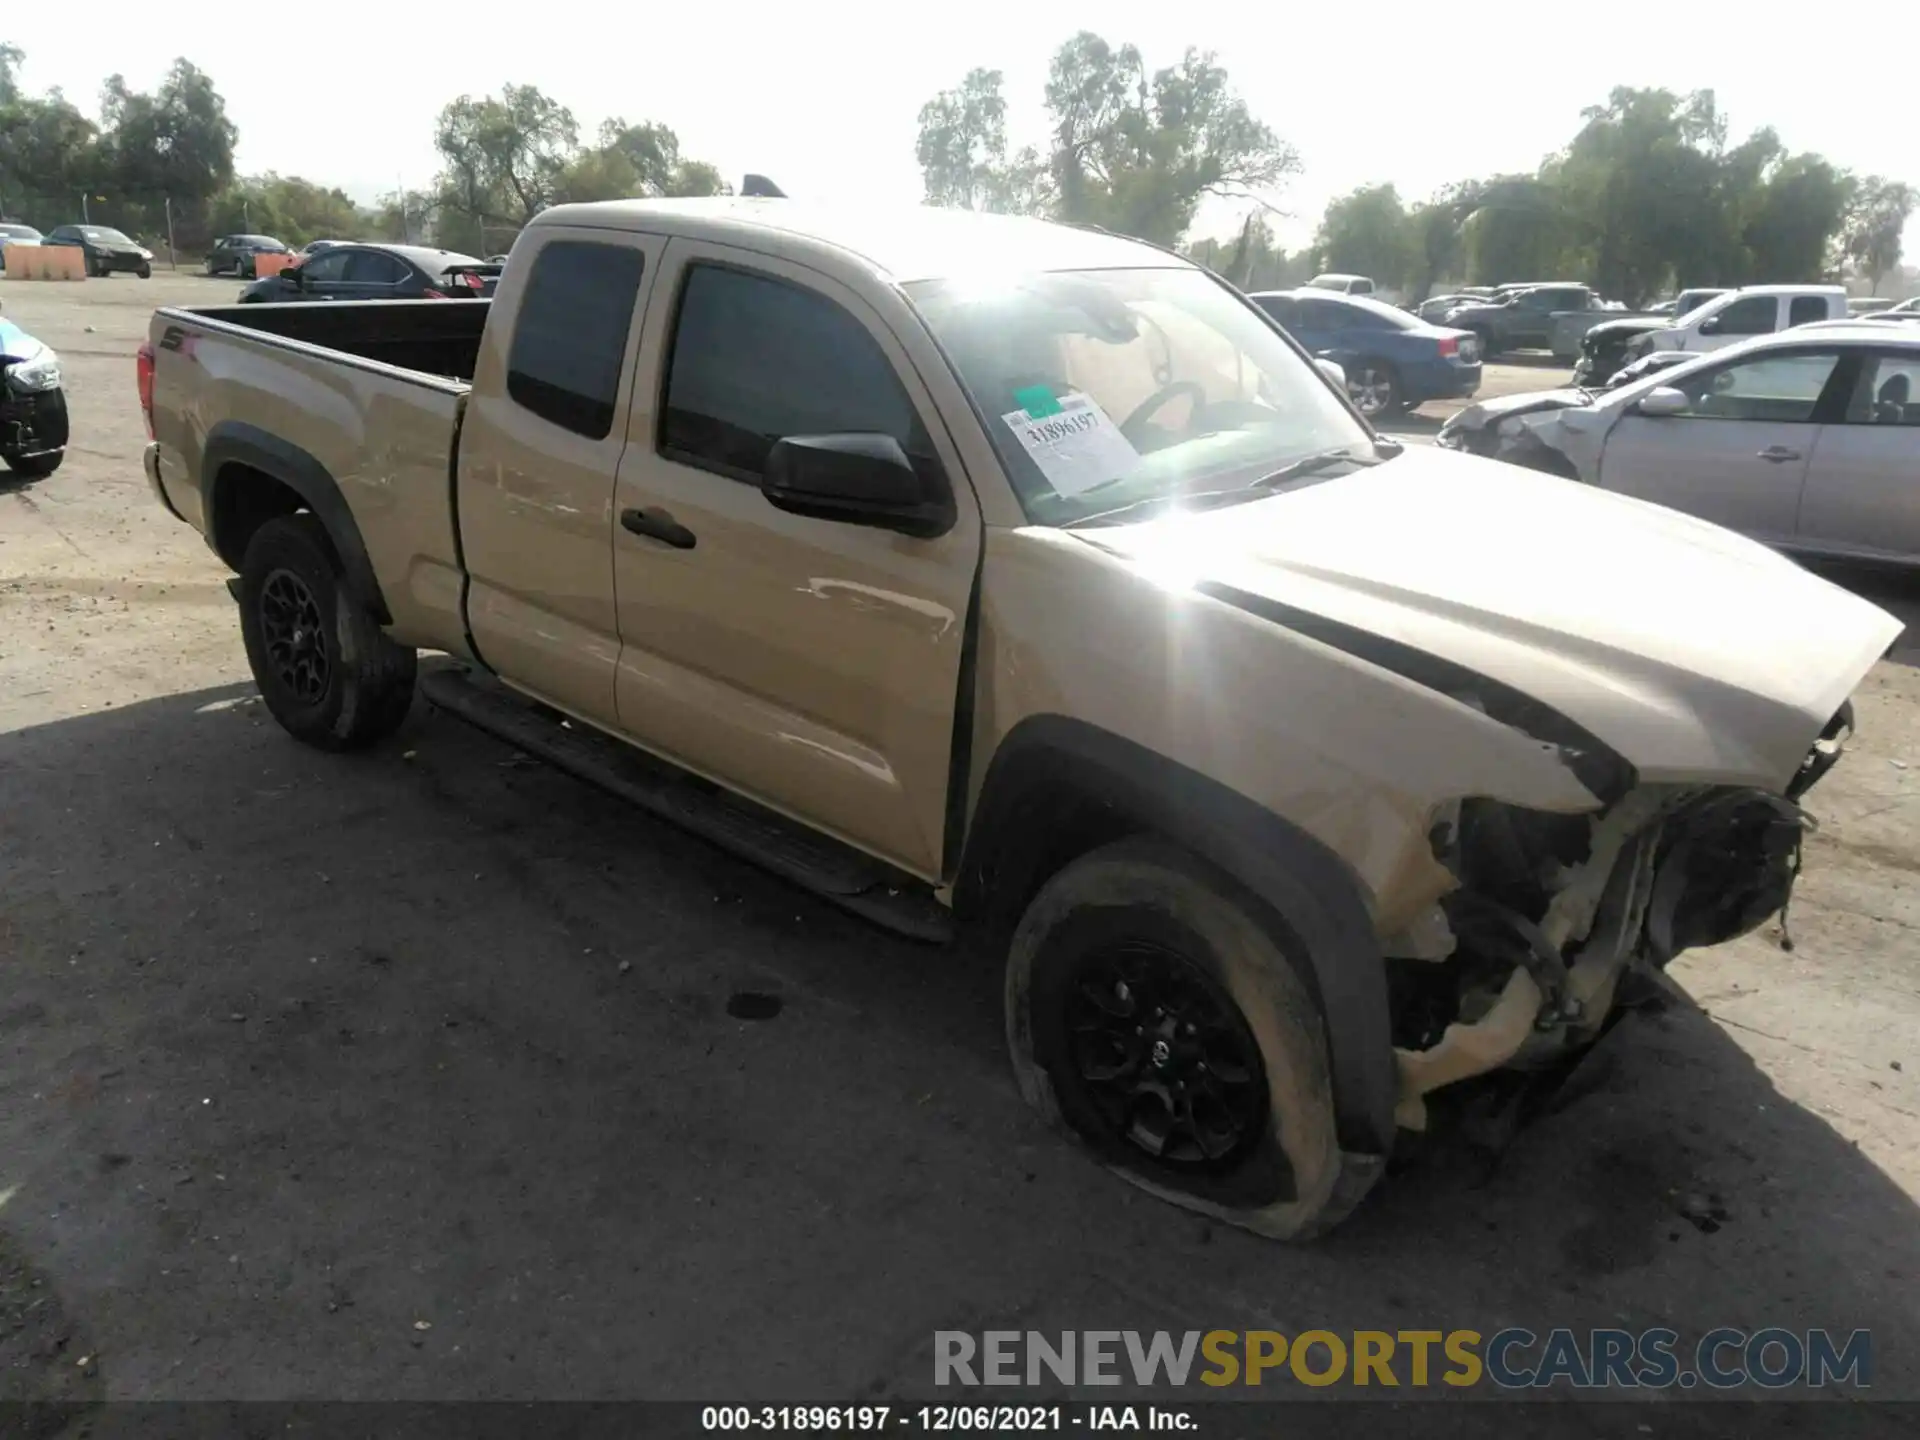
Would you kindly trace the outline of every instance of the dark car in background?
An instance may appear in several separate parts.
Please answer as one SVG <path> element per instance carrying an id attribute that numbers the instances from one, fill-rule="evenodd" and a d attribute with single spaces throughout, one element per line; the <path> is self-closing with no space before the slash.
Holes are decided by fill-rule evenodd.
<path id="1" fill-rule="evenodd" d="M 1482 371 L 1477 338 L 1468 333 L 1436 326 L 1393 306 L 1365 297 L 1311 289 L 1256 293 L 1248 297 L 1313 355 L 1333 360 L 1345 370 L 1349 397 L 1368 419 L 1386 418 L 1434 399 L 1471 397 L 1480 387 Z"/>
<path id="2" fill-rule="evenodd" d="M 259 254 L 289 254 L 291 248 L 274 237 L 254 234 L 237 234 L 219 237 L 205 258 L 205 274 L 216 275 L 230 272 L 238 277 L 245 278 L 255 274 L 254 257 Z"/>
<path id="3" fill-rule="evenodd" d="M 255 281 L 241 292 L 242 303 L 280 303 L 332 300 L 479 298 L 492 296 L 501 268 L 461 253 L 415 246 L 376 244 L 339 244 L 308 255 L 298 265 Z"/>
<path id="4" fill-rule="evenodd" d="M 117 272 L 132 273 L 143 279 L 150 277 L 153 252 L 117 229 L 89 224 L 57 226 L 41 243 L 48 245 L 77 247 L 83 251 L 88 276 L 103 277 Z"/>
<path id="5" fill-rule="evenodd" d="M 0 314 L 0 465 L 21 480 L 44 478 L 60 466 L 69 437 L 69 420 L 58 357 L 52 349 Z"/>

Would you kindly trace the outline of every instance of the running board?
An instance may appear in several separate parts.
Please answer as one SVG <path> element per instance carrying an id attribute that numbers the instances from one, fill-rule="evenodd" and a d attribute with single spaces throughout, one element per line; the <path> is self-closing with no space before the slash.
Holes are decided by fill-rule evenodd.
<path id="1" fill-rule="evenodd" d="M 913 939 L 941 943 L 953 937 L 952 913 L 934 899 L 925 883 L 841 843 L 808 830 L 779 815 L 583 724 L 550 718 L 555 713 L 484 674 L 457 665 L 420 671 L 419 689 L 430 704 L 521 751 L 638 806 L 752 862 L 872 922 Z"/>

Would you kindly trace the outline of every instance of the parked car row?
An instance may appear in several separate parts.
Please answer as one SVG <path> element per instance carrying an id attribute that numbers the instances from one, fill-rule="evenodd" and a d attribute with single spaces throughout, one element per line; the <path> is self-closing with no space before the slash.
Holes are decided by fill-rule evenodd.
<path id="1" fill-rule="evenodd" d="M 418 246 L 320 241 L 297 264 L 257 279 L 241 291 L 241 303 L 285 303 L 319 301 L 486 298 L 493 294 L 502 267 L 461 253 Z"/>
<path id="2" fill-rule="evenodd" d="M 1570 388 L 1507 396 L 1468 406 L 1442 425 L 1438 445 L 1517 464 L 1680 510 L 1793 553 L 1920 565 L 1920 512 L 1910 502 L 1913 477 L 1920 469 L 1920 328 L 1838 317 L 1739 341 L 1708 353 L 1657 352 L 1634 363 L 1644 373 L 1599 392 Z"/>

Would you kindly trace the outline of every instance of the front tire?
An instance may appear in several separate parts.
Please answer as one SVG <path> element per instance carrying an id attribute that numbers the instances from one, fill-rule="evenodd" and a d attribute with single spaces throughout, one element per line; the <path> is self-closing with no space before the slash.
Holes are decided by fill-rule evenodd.
<path id="1" fill-rule="evenodd" d="M 23 479 L 40 479 L 51 475 L 59 468 L 64 458 L 64 450 L 25 456 L 0 454 L 0 459 L 11 473 Z"/>
<path id="2" fill-rule="evenodd" d="M 136 273 L 138 277 L 143 280 L 151 278 L 152 270 L 150 264 L 143 263 L 138 269 Z"/>
<path id="3" fill-rule="evenodd" d="M 1353 1203 L 1344 1190 L 1321 1014 L 1281 926 L 1233 883 L 1187 853 L 1157 840 L 1131 839 L 1093 851 L 1068 865 L 1044 885 L 1016 928 L 1009 954 L 1005 993 L 1007 1037 L 1018 1083 L 1028 1102 L 1122 1177 L 1166 1200 L 1273 1238 L 1303 1239 L 1338 1221 Z"/>
<path id="4" fill-rule="evenodd" d="M 346 590 L 337 558 L 322 524 L 309 513 L 271 519 L 258 530 L 247 547 L 240 576 L 241 627 L 250 667 L 269 711 L 293 737 L 323 750 L 338 751 L 362 748 L 388 736 L 404 721 L 411 704 L 418 659 L 414 650 L 394 644 Z"/>

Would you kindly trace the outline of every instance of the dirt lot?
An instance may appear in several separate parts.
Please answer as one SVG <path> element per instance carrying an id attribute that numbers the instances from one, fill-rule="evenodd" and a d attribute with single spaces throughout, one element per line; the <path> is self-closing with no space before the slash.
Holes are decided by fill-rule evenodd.
<path id="1" fill-rule="evenodd" d="M 62 351 L 73 407 L 75 448 L 50 481 L 0 490 L 0 1398 L 812 1397 L 929 1393 L 935 1329 L 1627 1327 L 1870 1327 L 1876 1396 L 1920 1399 L 1920 830 L 1920 682 L 1896 658 L 1865 684 L 1858 748 L 1823 787 L 1787 953 L 1774 929 L 1675 966 L 1696 1002 L 1627 1027 L 1602 1088 L 1530 1129 L 1495 1167 L 1443 1161 L 1391 1179 L 1331 1241 L 1291 1250 L 1200 1222 L 1115 1182 L 1044 1133 L 1021 1105 L 1004 1061 L 992 967 L 894 940 L 447 721 L 417 714 L 397 742 L 361 759 L 327 758 L 289 741 L 254 704 L 221 567 L 146 491 L 131 357 L 154 303 L 228 298 L 234 283 L 165 276 L 62 287 L 0 282 L 6 313 Z M 746 990 L 779 998 L 775 1019 L 732 1019 L 729 999 Z M 1494 367 L 1488 391 L 1555 379 L 1545 366 Z M 1706 1427 L 1692 1406 L 1657 1433 Z"/>

